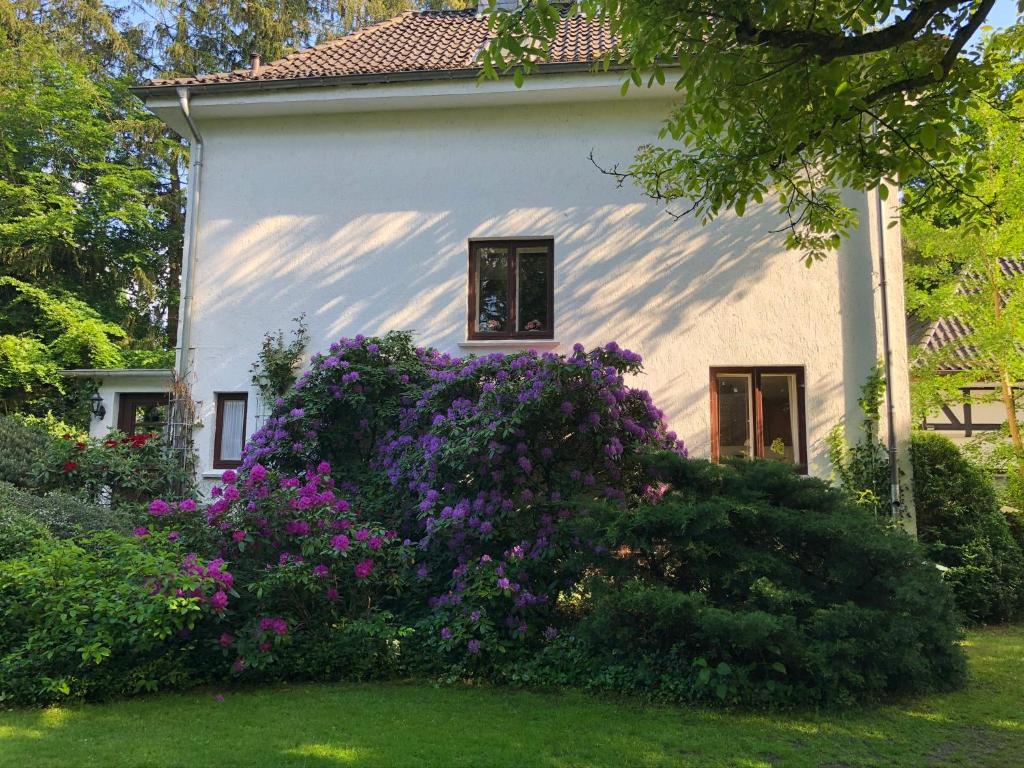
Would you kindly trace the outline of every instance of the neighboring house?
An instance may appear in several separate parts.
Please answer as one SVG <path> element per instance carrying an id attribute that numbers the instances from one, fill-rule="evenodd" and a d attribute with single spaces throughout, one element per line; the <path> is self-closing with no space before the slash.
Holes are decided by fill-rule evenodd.
<path id="1" fill-rule="evenodd" d="M 1001 430 L 1007 420 L 1007 411 L 1001 399 L 1001 391 L 998 384 L 990 381 L 978 380 L 961 387 L 962 398 L 946 403 L 919 422 L 922 429 L 938 431 L 960 445 L 974 437 Z M 952 315 L 930 323 L 908 314 L 907 323 L 908 340 L 916 347 L 919 365 L 921 356 L 937 353 L 941 350 L 949 350 L 937 370 L 942 375 L 959 375 L 974 371 L 979 351 L 970 344 L 971 327 L 962 319 Z M 1024 276 L 1024 259 L 998 259 L 1002 274 L 1009 278 Z M 1014 386 L 1019 399 L 1024 385 Z M 1019 416 L 1024 422 L 1024 410 Z"/>
<path id="2" fill-rule="evenodd" d="M 315 352 L 342 336 L 411 328 L 421 344 L 464 355 L 495 351 L 570 350 L 575 341 L 594 346 L 613 340 L 644 355 L 646 373 L 635 383 L 649 390 L 694 456 L 775 456 L 815 475 L 829 475 L 826 435 L 841 420 L 859 423 L 856 399 L 884 350 L 878 269 L 885 250 L 893 353 L 896 432 L 907 438 L 910 426 L 900 240 L 889 205 L 859 193 L 847 197 L 862 212 L 862 224 L 834 257 L 807 269 L 800 255 L 786 250 L 778 218 L 767 205 L 702 226 L 690 219 L 676 221 L 633 186 L 620 187 L 594 166 L 629 162 L 639 144 L 658 141 L 658 131 L 678 93 L 662 86 L 619 95 L 623 72 L 592 72 L 593 63 L 614 44 L 606 28 L 564 12 L 550 60 L 518 90 L 510 78 L 480 84 L 475 58 L 488 39 L 486 19 L 470 12 L 413 12 L 274 62 L 231 73 L 153 81 L 134 90 L 169 125 L 193 142 L 178 370 L 188 374 L 202 424 L 194 433 L 202 473 L 207 479 L 238 463 L 243 442 L 268 408 L 257 400 L 249 375 L 265 331 L 291 327 L 291 318 L 305 311 Z M 109 375 L 100 392 L 115 411 L 95 431 L 118 422 L 120 403 L 132 402 Z"/>

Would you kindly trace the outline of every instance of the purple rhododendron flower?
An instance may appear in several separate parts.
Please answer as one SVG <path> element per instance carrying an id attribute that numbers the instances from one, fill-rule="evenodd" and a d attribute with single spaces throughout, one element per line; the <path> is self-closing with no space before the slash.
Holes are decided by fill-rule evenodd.
<path id="1" fill-rule="evenodd" d="M 446 640 L 450 640 L 452 638 L 453 634 L 450 628 L 444 626 L 440 631 L 440 635 L 442 639 Z"/>
<path id="2" fill-rule="evenodd" d="M 227 607 L 228 601 L 228 595 L 222 590 L 218 590 L 210 597 L 210 604 L 212 609 L 216 612 L 221 612 Z"/>
<path id="3" fill-rule="evenodd" d="M 196 502 L 192 499 L 186 499 L 181 501 L 178 506 L 180 511 L 187 512 L 192 512 L 196 511 L 197 507 Z"/>
<path id="4" fill-rule="evenodd" d="M 245 540 L 247 533 L 243 530 L 235 530 L 232 534 L 232 540 L 236 543 L 240 542 Z"/>
<path id="5" fill-rule="evenodd" d="M 133 535 L 137 537 L 144 537 L 148 536 L 149 530 L 143 526 L 139 526 L 133 529 Z"/>
<path id="6" fill-rule="evenodd" d="M 321 578 L 326 577 L 329 573 L 329 569 L 327 565 L 319 564 L 313 568 L 312 574 L 315 577 Z"/>
<path id="7" fill-rule="evenodd" d="M 338 551 L 344 551 L 348 549 L 350 542 L 349 537 L 344 534 L 338 534 L 331 539 L 331 547 Z"/>
<path id="8" fill-rule="evenodd" d="M 355 532 L 355 539 L 358 541 L 366 541 L 370 536 L 369 530 L 365 528 L 362 528 Z"/>
<path id="9" fill-rule="evenodd" d="M 363 560 L 356 564 L 354 571 L 356 578 L 363 579 L 370 576 L 374 568 L 374 561 L 368 558 Z"/>
<path id="10" fill-rule="evenodd" d="M 251 468 L 249 472 L 249 478 L 252 483 L 260 483 L 266 480 L 267 474 L 266 468 L 257 462 Z"/>
<path id="11" fill-rule="evenodd" d="M 223 472 L 221 478 L 222 482 L 229 484 L 235 483 L 237 479 L 237 474 L 233 469 L 228 469 Z"/>
<path id="12" fill-rule="evenodd" d="M 481 648 L 481 644 L 479 640 L 474 638 L 469 640 L 467 644 L 467 649 L 470 654 L 478 654 Z"/>
<path id="13" fill-rule="evenodd" d="M 169 504 L 165 501 L 161 499 L 156 499 L 150 503 L 148 510 L 151 515 L 159 517 L 169 514 L 171 510 Z"/>
<path id="14" fill-rule="evenodd" d="M 380 550 L 382 546 L 382 539 L 379 537 L 371 537 L 367 543 L 368 547 L 372 550 Z"/>
<path id="15" fill-rule="evenodd" d="M 334 602 L 338 600 L 340 595 L 338 589 L 335 587 L 329 587 L 326 591 L 325 595 L 327 600 L 331 602 Z"/>
<path id="16" fill-rule="evenodd" d="M 171 530 L 167 535 L 168 541 L 175 542 L 180 539 L 180 532 Z"/>
<path id="17" fill-rule="evenodd" d="M 220 635 L 218 642 L 220 646 L 225 648 L 231 646 L 235 640 L 234 636 L 229 633 L 225 632 Z"/>

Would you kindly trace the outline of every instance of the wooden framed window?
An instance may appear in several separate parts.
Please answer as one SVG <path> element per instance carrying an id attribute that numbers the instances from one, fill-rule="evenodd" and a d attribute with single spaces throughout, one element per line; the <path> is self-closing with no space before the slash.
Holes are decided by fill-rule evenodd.
<path id="1" fill-rule="evenodd" d="M 717 367 L 710 370 L 712 460 L 717 461 L 725 458 L 740 457 L 777 460 L 792 464 L 802 473 L 807 473 L 807 453 L 804 372 L 803 367 L 765 366 L 761 367 Z"/>
<path id="2" fill-rule="evenodd" d="M 237 468 L 241 464 L 242 452 L 246 438 L 247 404 L 248 393 L 217 393 L 216 398 L 216 421 L 213 468 Z"/>
<path id="3" fill-rule="evenodd" d="M 469 254 L 468 328 L 467 335 L 469 340 L 534 338 L 553 339 L 554 319 L 553 295 L 554 278 L 553 239 L 524 239 L 519 240 L 488 240 L 470 241 Z"/>
<path id="4" fill-rule="evenodd" d="M 167 393 L 118 393 L 117 429 L 129 436 L 139 434 L 160 434 L 166 425 L 168 418 L 169 399 Z"/>

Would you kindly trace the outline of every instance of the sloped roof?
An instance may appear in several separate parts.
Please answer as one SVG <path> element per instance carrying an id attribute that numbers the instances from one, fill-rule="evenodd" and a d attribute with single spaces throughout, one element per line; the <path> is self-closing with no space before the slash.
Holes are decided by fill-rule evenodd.
<path id="1" fill-rule="evenodd" d="M 471 75 L 479 71 L 477 56 L 490 38 L 487 19 L 471 9 L 462 11 L 410 11 L 383 22 L 366 27 L 340 38 L 293 54 L 261 66 L 257 71 L 243 70 L 205 75 L 150 80 L 141 90 L 174 86 L 198 87 L 228 84 L 272 84 L 276 82 L 326 78 L 373 77 L 386 81 L 388 75 L 411 73 L 463 73 Z M 615 41 L 606 24 L 583 18 L 568 4 L 561 8 L 561 20 L 545 65 L 590 65 L 615 48 Z"/>
<path id="2" fill-rule="evenodd" d="M 950 359 L 939 367 L 939 373 L 957 373 L 971 370 L 978 355 L 978 349 L 963 342 L 974 330 L 959 317 L 951 316 L 942 318 L 927 324 L 914 317 L 908 317 L 908 338 L 912 344 L 916 342 L 922 353 L 933 353 L 954 345 L 949 351 Z M 999 259 L 1000 268 L 1005 277 L 1015 277 L 1024 276 L 1024 259 Z M 968 275 L 963 281 L 960 291 L 971 291 L 971 279 Z"/>

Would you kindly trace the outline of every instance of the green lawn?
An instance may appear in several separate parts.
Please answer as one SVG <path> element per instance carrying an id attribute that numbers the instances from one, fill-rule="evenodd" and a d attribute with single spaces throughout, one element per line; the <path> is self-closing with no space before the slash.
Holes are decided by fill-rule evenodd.
<path id="1" fill-rule="evenodd" d="M 422 685 L 301 685 L 242 691 L 216 690 L 157 696 L 109 704 L 0 712 L 0 766 L 100 766 L 107 768 L 122 766 L 388 766 L 702 766 L 844 768 L 858 766 L 958 766 L 1011 768 L 1024 765 L 1024 627 L 992 629 L 970 634 L 968 645 L 974 680 L 961 692 L 840 715 L 753 715 L 609 702 L 578 694 L 547 694 L 478 689 L 434 688 Z"/>

